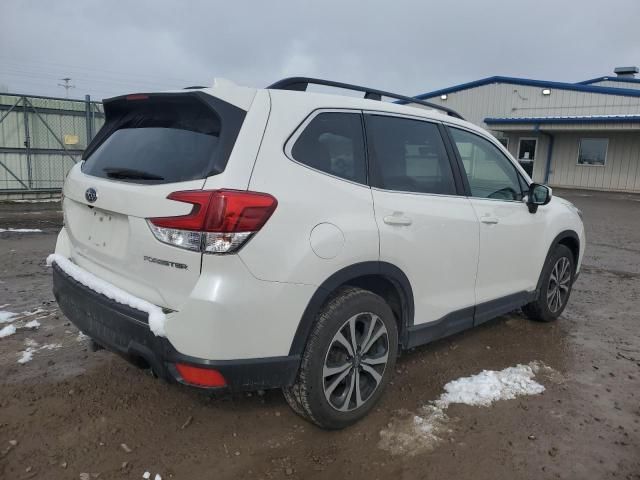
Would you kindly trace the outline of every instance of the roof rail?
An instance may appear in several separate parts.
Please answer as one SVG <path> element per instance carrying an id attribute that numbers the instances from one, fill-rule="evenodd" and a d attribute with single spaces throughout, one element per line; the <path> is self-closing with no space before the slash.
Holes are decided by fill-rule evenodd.
<path id="1" fill-rule="evenodd" d="M 450 116 L 464 120 L 460 114 L 454 110 L 446 107 L 422 100 L 398 94 L 370 88 L 361 86 L 327 80 L 304 77 L 290 77 L 278 81 L 267 87 L 267 89 L 302 91 L 306 91 L 309 84 L 328 86 L 348 90 L 364 92 L 365 94 L 364 98 L 374 100 L 381 100 L 382 97 L 390 97 L 410 103 L 420 104 L 428 107 L 446 112 Z"/>

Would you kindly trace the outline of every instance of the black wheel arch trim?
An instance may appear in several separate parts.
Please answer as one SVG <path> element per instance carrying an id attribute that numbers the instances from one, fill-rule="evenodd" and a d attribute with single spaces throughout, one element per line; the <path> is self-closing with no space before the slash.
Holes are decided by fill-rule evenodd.
<path id="1" fill-rule="evenodd" d="M 306 345 L 308 337 L 321 307 L 338 287 L 358 278 L 369 275 L 379 275 L 390 281 L 395 287 L 401 297 L 403 318 L 399 319 L 401 327 L 399 333 L 400 342 L 404 344 L 407 330 L 414 322 L 414 300 L 412 288 L 408 278 L 402 270 L 391 263 L 380 261 L 366 261 L 345 267 L 331 275 L 318 287 L 308 303 L 298 325 L 290 350 L 289 355 L 301 355 Z"/>
<path id="2" fill-rule="evenodd" d="M 564 240 L 569 238 L 576 242 L 578 249 L 578 258 L 574 258 L 574 268 L 578 269 L 577 268 L 578 263 L 579 259 L 579 254 L 581 246 L 580 243 L 580 239 L 578 235 L 575 231 L 571 230 L 564 230 L 557 235 L 551 243 L 544 261 L 541 267 L 539 278 L 536 288 L 536 292 L 540 291 L 542 284 L 542 275 L 544 268 L 553 252 L 558 245 Z M 574 270 L 574 282 L 575 280 L 575 272 Z"/>

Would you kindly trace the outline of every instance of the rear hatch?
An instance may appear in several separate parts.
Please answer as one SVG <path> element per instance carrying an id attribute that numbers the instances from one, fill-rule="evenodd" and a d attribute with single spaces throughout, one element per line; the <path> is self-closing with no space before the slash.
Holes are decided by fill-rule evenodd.
<path id="1" fill-rule="evenodd" d="M 83 163 L 74 167 L 66 179 L 64 206 L 65 224 L 70 239 L 72 259 L 80 266 L 109 282 L 137 296 L 162 307 L 178 309 L 199 278 L 203 253 L 163 243 L 155 237 L 147 219 L 188 215 L 195 208 L 193 204 L 167 199 L 172 192 L 201 190 L 207 178 L 220 174 L 224 171 L 247 111 L 198 90 L 181 93 L 132 95 L 104 101 L 106 123 L 85 152 Z"/>

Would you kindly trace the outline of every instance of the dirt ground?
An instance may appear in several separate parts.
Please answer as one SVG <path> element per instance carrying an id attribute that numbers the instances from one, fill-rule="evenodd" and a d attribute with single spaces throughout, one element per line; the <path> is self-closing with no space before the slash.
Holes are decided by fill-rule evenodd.
<path id="1" fill-rule="evenodd" d="M 583 209 L 589 242 L 583 268 L 564 316 L 556 324 L 536 324 L 515 312 L 480 327 L 402 355 L 393 383 L 371 415 L 349 430 L 327 433 L 301 420 L 287 406 L 279 391 L 215 397 L 188 388 L 165 384 L 106 351 L 90 352 L 88 343 L 58 310 L 51 292 L 51 277 L 43 259 L 54 249 L 56 234 L 62 221 L 59 203 L 0 204 L 0 228 L 40 228 L 44 233 L 0 233 L 0 310 L 18 313 L 16 334 L 0 339 L 0 479 L 140 479 L 145 471 L 166 479 L 276 478 L 529 479 L 640 479 L 640 196 L 573 191 L 560 193 Z M 545 362 L 556 374 L 536 379 L 547 389 L 541 394 L 497 402 L 487 408 L 453 404 L 446 413 L 451 420 L 436 442 L 414 454 L 394 454 L 380 448 L 380 434 L 440 395 L 446 382 L 487 369 L 497 370 L 534 361 Z M 26 351 L 34 357 L 25 364 L 17 363 Z M 37 319 L 38 329 L 23 328 L 27 321 Z"/>

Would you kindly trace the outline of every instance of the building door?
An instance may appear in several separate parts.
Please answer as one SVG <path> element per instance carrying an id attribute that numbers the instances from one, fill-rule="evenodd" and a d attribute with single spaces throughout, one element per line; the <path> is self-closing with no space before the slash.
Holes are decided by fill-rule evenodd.
<path id="1" fill-rule="evenodd" d="M 537 138 L 520 138 L 518 148 L 518 160 L 523 168 L 532 179 L 533 177 L 533 170 L 537 147 Z"/>

